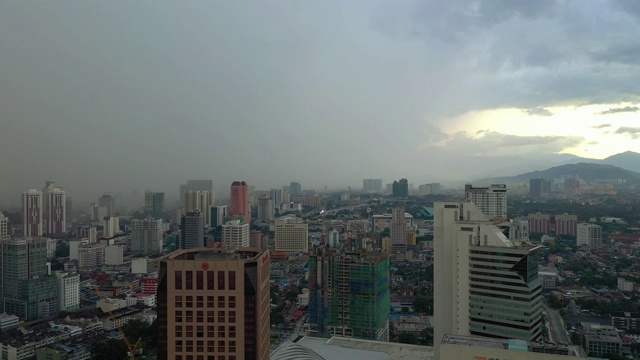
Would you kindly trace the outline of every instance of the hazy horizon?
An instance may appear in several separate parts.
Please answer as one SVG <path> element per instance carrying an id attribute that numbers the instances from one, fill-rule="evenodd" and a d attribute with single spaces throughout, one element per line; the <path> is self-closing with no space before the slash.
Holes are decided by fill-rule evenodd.
<path id="1" fill-rule="evenodd" d="M 105 192 L 159 190 L 176 199 L 179 185 L 190 179 L 210 179 L 223 199 L 233 180 L 244 180 L 262 191 L 299 181 L 305 189 L 361 188 L 363 178 L 383 178 L 385 183 L 407 177 L 410 183 L 465 181 L 511 169 L 562 163 L 562 153 L 598 159 L 628 150 L 640 152 L 639 98 L 638 91 L 640 48 L 633 44 L 640 29 L 640 3 L 629 1 L 576 2 L 550 1 L 495 2 L 491 1 L 328 1 L 94 2 L 61 0 L 54 2 L 0 2 L 0 36 L 2 80 L 0 103 L 2 109 L 0 206 L 18 205 L 21 192 L 55 180 L 77 204 L 95 201 Z"/>

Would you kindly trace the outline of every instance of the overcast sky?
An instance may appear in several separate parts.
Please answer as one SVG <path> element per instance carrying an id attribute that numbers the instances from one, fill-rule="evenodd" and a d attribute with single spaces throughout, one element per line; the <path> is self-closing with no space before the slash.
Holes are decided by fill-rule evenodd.
<path id="1" fill-rule="evenodd" d="M 19 203 L 19 193 L 29 188 L 42 188 L 46 179 L 63 186 L 74 199 L 90 201 L 105 191 L 154 189 L 178 197 L 178 185 L 189 179 L 211 179 L 226 198 L 231 180 L 242 179 L 262 190 L 299 180 L 305 188 L 361 186 L 361 178 L 383 178 L 386 183 L 403 176 L 416 185 L 432 181 L 461 180 L 516 164 L 519 158 L 541 158 L 557 152 L 600 158 L 627 150 L 640 151 L 640 69 L 640 2 L 634 1 L 298 1 L 56 1 L 0 1 L 0 205 Z"/>

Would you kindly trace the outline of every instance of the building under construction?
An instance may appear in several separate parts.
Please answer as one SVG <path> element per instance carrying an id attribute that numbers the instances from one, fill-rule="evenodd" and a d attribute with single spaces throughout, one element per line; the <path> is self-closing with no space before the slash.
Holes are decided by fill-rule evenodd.
<path id="1" fill-rule="evenodd" d="M 340 252 L 322 247 L 310 255 L 309 266 L 309 320 L 311 333 L 318 336 L 331 336 L 335 335 L 382 341 L 389 341 L 389 321 L 390 298 L 389 279 L 390 261 L 387 253 L 361 250 L 356 252 Z"/>

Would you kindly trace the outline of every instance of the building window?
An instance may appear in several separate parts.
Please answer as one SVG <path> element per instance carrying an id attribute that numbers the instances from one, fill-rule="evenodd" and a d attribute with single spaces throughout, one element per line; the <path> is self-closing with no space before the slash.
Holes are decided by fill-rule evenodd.
<path id="1" fill-rule="evenodd" d="M 235 271 L 231 271 L 228 273 L 229 289 L 230 290 L 236 290 L 236 273 Z"/>
<path id="2" fill-rule="evenodd" d="M 225 311 L 219 311 L 218 314 L 218 322 L 221 323 L 225 323 Z"/>
<path id="3" fill-rule="evenodd" d="M 216 312 L 212 311 L 207 311 L 207 322 L 212 323 L 215 321 L 214 318 L 215 315 L 213 314 Z"/>
<path id="4" fill-rule="evenodd" d="M 207 290 L 215 290 L 214 283 L 214 271 L 207 271 Z"/>
<path id="5" fill-rule="evenodd" d="M 231 308 L 235 308 L 236 304 L 236 297 L 234 296 L 230 296 L 229 298 L 229 302 L 228 307 Z"/>
<path id="6" fill-rule="evenodd" d="M 224 271 L 218 271 L 218 290 L 225 290 L 225 276 Z"/>
<path id="7" fill-rule="evenodd" d="M 213 308 L 214 306 L 214 298 L 215 300 L 214 296 L 207 296 L 207 307 L 209 308 Z"/>
<path id="8" fill-rule="evenodd" d="M 191 271 L 186 271 L 186 281 L 185 279 L 186 285 L 186 290 L 193 290 L 193 272 Z"/>
<path id="9" fill-rule="evenodd" d="M 218 296 L 218 308 L 224 308 L 225 306 L 225 297 L 223 296 Z"/>
<path id="10" fill-rule="evenodd" d="M 180 271 L 175 271 L 175 290 L 182 290 L 182 272 Z"/>
<path id="11" fill-rule="evenodd" d="M 203 277 L 204 275 L 202 271 L 197 271 L 196 274 L 197 277 L 196 282 L 196 289 L 199 290 L 203 290 L 203 281 L 204 283 Z"/>

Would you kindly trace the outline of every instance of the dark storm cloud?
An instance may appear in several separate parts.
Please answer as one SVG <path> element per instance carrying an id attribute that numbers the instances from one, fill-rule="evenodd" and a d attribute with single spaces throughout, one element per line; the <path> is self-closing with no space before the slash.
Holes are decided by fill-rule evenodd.
<path id="1" fill-rule="evenodd" d="M 597 113 L 597 115 L 607 115 L 619 113 L 630 112 L 637 112 L 640 108 L 639 108 L 635 106 L 631 107 L 632 106 L 625 106 L 627 107 L 619 108 L 611 108 L 607 110 Z"/>
<path id="2" fill-rule="evenodd" d="M 543 110 L 557 105 L 610 104 L 637 101 L 640 72 L 633 59 L 640 27 L 636 2 L 514 1 L 392 1 L 370 0 L 305 2 L 281 1 L 152 2 L 109 1 L 103 2 L 61 0 L 54 2 L 0 1 L 0 66 L 2 73 L 0 104 L 3 127 L 0 140 L 5 149 L 21 149 L 0 157 L 0 168 L 12 170 L 3 173 L 0 204 L 16 203 L 20 192 L 51 179 L 64 186 L 77 199 L 92 201 L 105 190 L 132 189 L 165 191 L 177 198 L 177 186 L 188 178 L 211 178 L 225 197 L 231 180 L 244 179 L 261 188 L 276 187 L 296 179 L 311 187 L 352 185 L 377 172 L 382 179 L 429 175 L 414 165 L 424 163 L 446 178 L 457 179 L 478 168 L 461 166 L 428 146 L 448 142 L 448 152 L 464 154 L 464 146 L 474 146 L 487 155 L 491 146 L 538 155 L 562 150 L 562 146 L 573 146 L 579 139 L 512 139 L 489 131 L 478 138 L 443 133 L 449 118 L 476 110 L 516 108 L 545 115 Z M 497 161 L 475 162 L 485 170 Z M 398 148 L 408 155 L 398 160 Z M 342 174 L 326 178 L 318 174 Z"/>
<path id="3" fill-rule="evenodd" d="M 536 107 L 536 108 L 524 110 L 523 111 L 530 115 L 535 116 L 552 116 L 553 114 L 552 112 L 547 109 L 540 107 Z"/>

